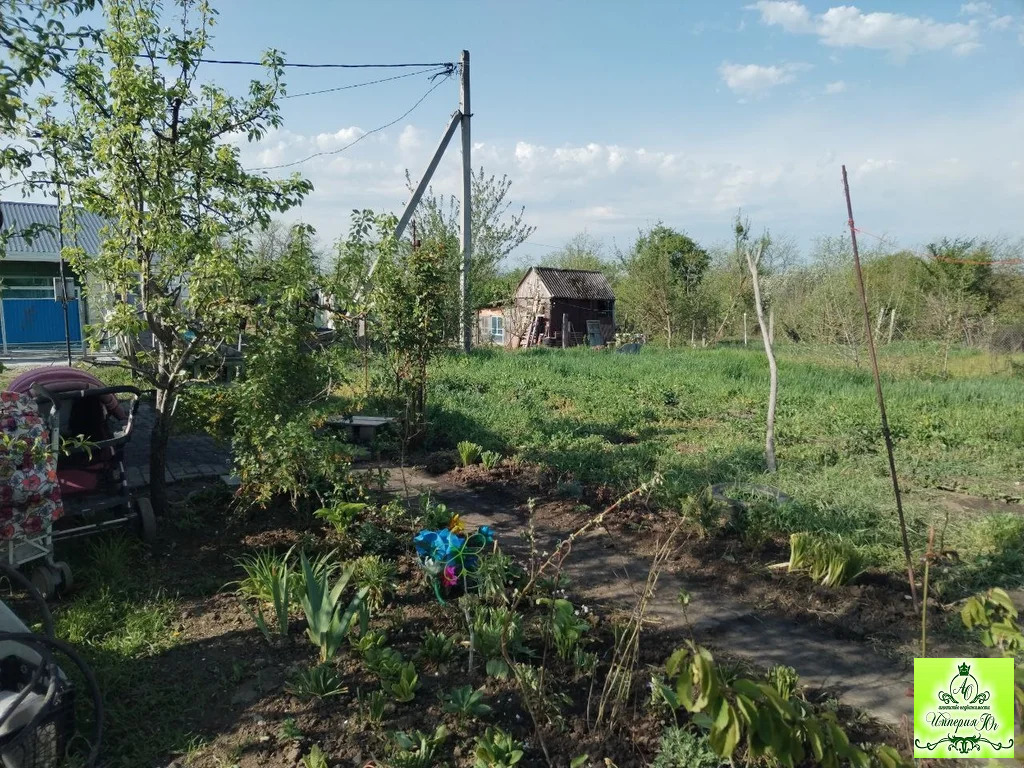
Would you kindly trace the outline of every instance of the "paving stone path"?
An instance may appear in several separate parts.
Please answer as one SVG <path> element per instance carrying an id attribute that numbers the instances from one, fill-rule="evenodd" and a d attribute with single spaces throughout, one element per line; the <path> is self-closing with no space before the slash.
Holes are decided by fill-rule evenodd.
<path id="1" fill-rule="evenodd" d="M 665 639 L 682 645 L 692 634 L 699 643 L 747 660 L 762 668 L 781 663 L 795 668 L 806 686 L 832 691 L 844 703 L 865 712 L 888 725 L 899 725 L 904 716 L 912 717 L 912 672 L 903 665 L 872 650 L 869 645 L 836 638 L 823 629 L 793 620 L 767 615 L 719 590 L 687 582 L 685 575 L 665 571 L 661 575 L 649 615 L 659 622 L 651 631 L 665 633 Z M 597 529 L 575 541 L 566 570 L 588 601 L 629 611 L 637 593 L 644 586 L 651 560 L 619 549 L 605 531 Z M 524 506 L 511 498 L 504 502 L 490 489 L 486 496 L 412 469 L 391 469 L 390 490 L 399 493 L 428 493 L 461 514 L 471 527 L 486 524 L 495 528 L 507 550 L 523 549 L 518 533 L 525 528 L 527 513 Z M 552 550 L 554 544 L 571 532 L 537 528 L 538 546 Z M 685 618 L 676 596 L 685 588 L 692 598 Z"/>
<path id="2" fill-rule="evenodd" d="M 207 435 L 196 434 L 186 435 L 174 434 L 169 438 L 165 479 L 169 483 L 189 479 L 198 479 L 218 477 L 232 473 L 232 463 L 229 449 Z M 151 403 L 142 402 L 136 417 L 132 438 L 125 452 L 126 471 L 130 488 L 139 488 L 149 484 L 150 442 L 155 413 Z"/>

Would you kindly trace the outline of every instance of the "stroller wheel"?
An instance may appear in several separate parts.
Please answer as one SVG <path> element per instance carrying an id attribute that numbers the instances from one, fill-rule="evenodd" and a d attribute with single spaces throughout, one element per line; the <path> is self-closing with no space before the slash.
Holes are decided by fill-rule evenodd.
<path id="1" fill-rule="evenodd" d="M 34 570 L 31 577 L 32 584 L 44 599 L 48 600 L 54 597 L 60 585 L 60 574 L 59 570 L 48 565 L 41 565 Z"/>
<path id="2" fill-rule="evenodd" d="M 137 515 L 137 519 L 136 523 L 138 532 L 143 541 L 147 543 L 151 543 L 155 541 L 157 534 L 157 528 L 155 515 L 150 499 L 146 497 L 140 497 L 136 499 Z"/>
<path id="3" fill-rule="evenodd" d="M 74 582 L 71 567 L 66 561 L 58 561 L 54 564 L 59 574 L 60 582 L 60 590 L 66 592 L 72 588 Z"/>

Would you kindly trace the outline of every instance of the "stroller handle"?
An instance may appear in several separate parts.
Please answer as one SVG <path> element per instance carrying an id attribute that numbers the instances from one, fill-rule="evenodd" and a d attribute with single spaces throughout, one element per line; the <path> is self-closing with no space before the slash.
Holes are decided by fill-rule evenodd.
<path id="1" fill-rule="evenodd" d="M 35 397 L 55 402 L 59 400 L 74 400 L 86 397 L 98 397 L 110 395 L 131 394 L 136 401 L 143 395 L 142 391 L 136 387 L 126 385 L 97 388 L 92 388 L 54 393 L 39 384 L 32 384 L 31 391 Z"/>

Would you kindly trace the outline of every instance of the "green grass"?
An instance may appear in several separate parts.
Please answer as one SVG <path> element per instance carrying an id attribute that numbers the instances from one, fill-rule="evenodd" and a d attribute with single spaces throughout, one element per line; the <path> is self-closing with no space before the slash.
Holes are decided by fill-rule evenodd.
<path id="1" fill-rule="evenodd" d="M 83 542 L 82 551 L 73 561 L 76 582 L 83 587 L 54 606 L 56 635 L 73 645 L 92 668 L 102 691 L 105 711 L 103 736 L 106 765 L 126 768 L 153 764 L 168 751 L 187 751 L 191 735 L 179 727 L 179 715 L 191 707 L 190 692 L 179 681 L 161 676 L 162 656 L 178 644 L 172 626 L 175 602 L 145 586 L 155 581 L 138 542 L 126 536 L 112 535 Z M 85 687 L 78 681 L 82 698 L 86 700 Z M 76 670 L 68 669 L 76 679 Z M 79 706 L 82 715 L 88 710 Z"/>
<path id="2" fill-rule="evenodd" d="M 434 367 L 430 391 L 435 442 L 451 447 L 463 440 L 550 466 L 581 482 L 630 489 L 659 471 L 666 479 L 660 498 L 671 505 L 715 482 L 771 482 L 793 497 L 797 503 L 773 510 L 776 519 L 761 522 L 783 534 L 795 530 L 822 530 L 840 534 L 867 548 L 874 562 L 898 569 L 899 554 L 893 501 L 870 369 L 816 357 L 799 346 L 780 347 L 780 384 L 776 436 L 779 473 L 769 480 L 762 471 L 768 371 L 763 351 L 755 347 L 706 350 L 645 350 L 635 356 L 585 350 L 534 350 L 512 354 L 488 350 L 441 359 Z M 1016 484 L 1024 467 L 1024 379 L 1007 375 L 922 376 L 911 368 L 890 367 L 883 381 L 914 548 L 923 548 L 929 524 L 943 525 L 944 511 L 936 502 L 937 486 L 949 485 L 983 497 L 998 498 L 1024 493 Z M 995 534 L 967 516 L 953 517 L 944 543 L 966 554 L 999 553 L 1016 535 Z"/>

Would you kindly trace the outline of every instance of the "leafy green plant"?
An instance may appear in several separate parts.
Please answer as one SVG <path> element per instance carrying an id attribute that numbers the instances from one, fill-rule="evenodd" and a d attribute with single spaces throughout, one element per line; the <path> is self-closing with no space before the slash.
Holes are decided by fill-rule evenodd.
<path id="1" fill-rule="evenodd" d="M 328 763 L 326 754 L 319 745 L 313 745 L 309 753 L 303 757 L 302 762 L 304 768 L 328 768 Z"/>
<path id="2" fill-rule="evenodd" d="M 442 698 L 444 711 L 456 715 L 461 718 L 472 717 L 482 717 L 491 711 L 491 707 L 484 702 L 484 696 L 482 690 L 474 690 L 472 686 L 466 685 L 455 689 L 446 697 Z"/>
<path id="3" fill-rule="evenodd" d="M 404 663 L 398 671 L 397 677 L 392 680 L 386 680 L 383 684 L 384 689 L 399 703 L 406 703 L 413 700 L 419 685 L 419 679 L 412 661 Z"/>
<path id="4" fill-rule="evenodd" d="M 487 450 L 480 452 L 480 461 L 485 470 L 493 470 L 499 465 L 502 459 L 502 455 L 496 451 Z"/>
<path id="5" fill-rule="evenodd" d="M 420 497 L 420 518 L 422 527 L 429 530 L 439 530 L 447 527 L 452 515 L 445 504 L 434 501 L 430 494 L 425 494 Z"/>
<path id="6" fill-rule="evenodd" d="M 336 669 L 328 664 L 320 664 L 299 672 L 286 688 L 291 694 L 303 699 L 323 699 L 339 695 L 347 691 Z"/>
<path id="7" fill-rule="evenodd" d="M 529 651 L 525 645 L 521 617 L 505 606 L 491 606 L 479 604 L 473 606 L 470 625 L 473 648 L 486 660 L 485 667 L 487 674 L 496 677 L 506 677 L 509 670 L 502 653 L 502 636 L 506 632 L 507 648 L 512 657 L 524 655 Z"/>
<path id="8" fill-rule="evenodd" d="M 520 762 L 524 754 L 522 743 L 498 727 L 488 727 L 483 734 L 477 737 L 474 753 L 475 759 L 474 768 L 510 768 Z"/>
<path id="9" fill-rule="evenodd" d="M 457 445 L 457 451 L 463 467 L 467 467 L 475 463 L 480 459 L 482 447 L 478 444 L 470 441 L 462 440 Z"/>
<path id="10" fill-rule="evenodd" d="M 864 557 L 854 545 L 841 539 L 806 532 L 792 534 L 790 538 L 790 552 L 789 571 L 806 570 L 813 580 L 827 587 L 842 586 L 849 583 L 863 572 L 865 568 Z"/>
<path id="11" fill-rule="evenodd" d="M 364 654 L 364 660 L 368 669 L 383 681 L 391 681 L 398 678 L 404 666 L 405 661 L 400 653 L 389 647 L 379 647 L 375 646 L 367 650 Z"/>
<path id="12" fill-rule="evenodd" d="M 369 618 L 365 598 L 367 591 L 365 587 L 359 590 L 342 611 L 341 596 L 354 571 L 354 567 L 349 565 L 331 589 L 329 585 L 329 576 L 326 572 L 317 577 L 304 552 L 300 559 L 304 582 L 305 591 L 301 598 L 301 605 L 307 620 L 307 634 L 314 645 L 319 646 L 321 662 L 325 662 L 334 656 L 347 636 L 355 620 L 359 619 L 362 632 L 366 633 Z"/>
<path id="13" fill-rule="evenodd" d="M 772 685 L 783 699 L 789 699 L 793 697 L 797 690 L 799 682 L 799 676 L 795 669 L 791 667 L 783 665 L 774 665 L 768 670 L 767 677 L 768 682 Z"/>
<path id="14" fill-rule="evenodd" d="M 973 596 L 966 601 L 961 611 L 961 619 L 967 629 L 980 628 L 980 640 L 986 647 L 998 649 L 1007 655 L 1015 655 L 1024 652 L 1024 635 L 1019 621 L 1018 612 L 1012 600 L 1004 590 L 999 588 L 992 588 L 986 592 Z"/>
<path id="15" fill-rule="evenodd" d="M 348 530 L 357 517 L 368 505 L 364 503 L 348 502 L 340 502 L 331 506 L 319 509 L 314 512 L 314 516 L 331 524 L 337 531 L 342 533 Z"/>
<path id="16" fill-rule="evenodd" d="M 698 734 L 686 729 L 670 725 L 662 735 L 657 756 L 651 764 L 651 768 L 718 768 L 729 763 L 718 756 L 711 747 L 705 734 Z"/>
<path id="17" fill-rule="evenodd" d="M 443 633 L 428 629 L 425 633 L 421 647 L 419 651 L 419 657 L 437 663 L 443 663 L 449 661 L 454 654 L 455 639 Z"/>
<path id="18" fill-rule="evenodd" d="M 379 555 L 364 555 L 354 561 L 354 579 L 357 586 L 366 589 L 366 599 L 367 605 L 371 611 L 377 611 L 382 608 L 387 597 L 395 591 L 397 571 L 394 561 L 383 560 Z"/>
<path id="19" fill-rule="evenodd" d="M 352 648 L 365 657 L 370 651 L 383 647 L 387 639 L 386 633 L 381 630 L 370 629 L 356 637 L 350 637 L 349 641 Z"/>
<path id="20" fill-rule="evenodd" d="M 478 560 L 477 568 L 473 575 L 475 589 L 484 602 L 495 604 L 508 602 L 508 587 L 515 583 L 523 572 L 513 563 L 512 559 L 499 551 L 489 554 L 482 555 Z"/>
<path id="21" fill-rule="evenodd" d="M 545 631 L 551 638 L 559 657 L 566 661 L 572 658 L 577 645 L 585 633 L 590 627 L 589 623 L 576 615 L 576 609 L 570 601 L 563 598 L 537 598 L 537 605 L 546 605 L 550 607 L 545 624 Z"/>
<path id="22" fill-rule="evenodd" d="M 832 712 L 817 712 L 801 698 L 784 698 L 770 682 L 739 678 L 727 679 L 707 649 L 691 644 L 673 653 L 665 666 L 672 685 L 665 699 L 710 723 L 708 738 L 711 748 L 722 758 L 731 759 L 741 742 L 745 745 L 748 760 L 768 759 L 793 766 L 808 759 L 825 768 L 837 768 L 845 762 L 865 768 L 871 764 L 869 755 L 851 743 Z M 875 748 L 875 758 L 887 768 L 906 765 L 897 751 L 885 745 Z"/>
<path id="23" fill-rule="evenodd" d="M 391 738 L 396 750 L 392 756 L 389 764 L 395 768 L 434 768 L 438 763 L 436 752 L 447 738 L 447 728 L 442 724 L 435 729 L 434 733 L 429 735 L 417 730 L 410 733 L 402 732 L 392 733 Z"/>

